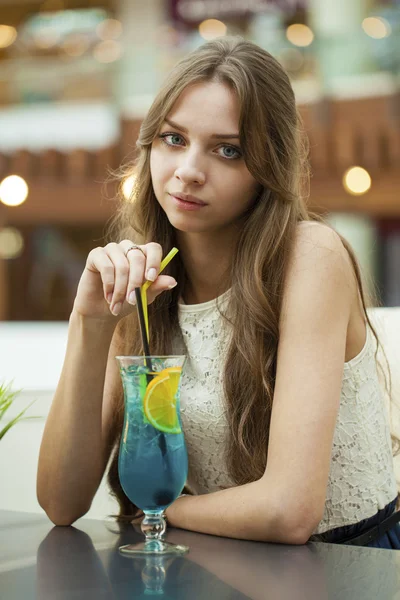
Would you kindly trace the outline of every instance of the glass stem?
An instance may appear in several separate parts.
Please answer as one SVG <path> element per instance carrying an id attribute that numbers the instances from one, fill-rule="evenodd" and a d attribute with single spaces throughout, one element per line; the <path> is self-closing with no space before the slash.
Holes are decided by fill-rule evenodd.
<path id="1" fill-rule="evenodd" d="M 161 539 L 165 532 L 166 528 L 166 522 L 163 515 L 163 511 L 155 513 L 145 513 L 145 516 L 141 524 L 141 530 L 145 537 L 147 542 L 156 541 Z"/>

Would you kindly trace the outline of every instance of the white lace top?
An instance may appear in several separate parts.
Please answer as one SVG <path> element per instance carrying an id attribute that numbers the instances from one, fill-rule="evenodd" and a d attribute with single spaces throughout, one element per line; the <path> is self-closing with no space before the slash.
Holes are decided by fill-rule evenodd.
<path id="1" fill-rule="evenodd" d="M 324 516 L 313 534 L 322 533 L 331 529 L 356 523 L 373 515 L 396 497 L 397 491 L 393 462 L 388 418 L 374 358 L 375 340 L 368 325 L 365 346 L 357 356 L 344 365 L 340 406 L 334 436 Z M 182 348 L 182 342 L 176 340 L 174 349 L 175 353 L 186 352 L 187 359 L 182 376 L 181 393 L 181 413 L 189 457 L 188 486 L 194 494 L 201 494 L 215 491 L 234 485 L 227 473 L 225 462 L 225 443 L 227 428 L 222 384 L 223 366 L 229 343 L 229 325 L 221 316 L 217 308 L 217 299 L 202 304 L 192 305 L 179 304 L 179 320 L 186 349 Z M 218 305 L 222 308 L 226 305 L 229 295 L 229 291 L 218 298 Z"/>

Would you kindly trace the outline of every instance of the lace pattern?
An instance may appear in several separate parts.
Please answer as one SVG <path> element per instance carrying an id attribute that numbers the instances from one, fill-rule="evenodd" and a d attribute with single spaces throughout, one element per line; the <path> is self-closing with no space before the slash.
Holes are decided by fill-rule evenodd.
<path id="1" fill-rule="evenodd" d="M 388 416 L 374 358 L 375 343 L 368 325 L 365 346 L 358 356 L 344 365 L 340 407 L 334 436 L 324 516 L 314 533 L 319 534 L 334 528 L 355 523 L 373 515 L 396 497 L 397 490 L 394 472 Z M 185 349 L 176 342 L 174 352 L 186 351 L 188 357 L 182 377 L 181 392 L 181 415 L 188 449 L 189 461 L 188 485 L 193 493 L 198 494 L 216 491 L 234 485 L 227 473 L 225 454 L 226 438 L 228 431 L 222 385 L 223 366 L 229 343 L 230 327 L 220 314 L 214 300 L 200 305 L 179 305 L 179 318 Z M 217 300 L 222 311 L 229 296 L 229 290 Z"/>
<path id="2" fill-rule="evenodd" d="M 366 342 L 360 354 L 344 365 L 341 398 L 336 428 L 334 435 L 324 515 L 315 533 L 320 533 L 341 526 L 357 522 L 373 515 L 396 497 L 397 489 L 394 471 L 389 422 L 382 389 L 379 380 L 374 356 L 375 350 L 374 338 L 367 324 Z"/>
<path id="3" fill-rule="evenodd" d="M 228 476 L 225 464 L 225 445 L 227 433 L 226 411 L 223 398 L 222 387 L 223 364 L 225 360 L 229 339 L 229 324 L 221 317 L 214 301 L 198 305 L 180 305 L 179 309 L 181 330 L 187 353 L 187 359 L 182 376 L 181 391 L 181 415 L 189 457 L 188 486 L 193 493 L 200 494 L 216 491 L 226 487 L 231 487 L 233 483 Z M 224 294 L 219 300 L 221 311 L 226 305 L 224 301 L 228 294 Z M 175 351 L 184 352 L 184 348 L 177 346 Z"/>

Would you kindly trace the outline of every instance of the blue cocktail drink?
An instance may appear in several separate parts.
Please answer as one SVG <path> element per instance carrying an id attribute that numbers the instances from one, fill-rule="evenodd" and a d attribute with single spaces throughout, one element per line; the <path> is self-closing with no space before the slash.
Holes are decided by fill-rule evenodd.
<path id="1" fill-rule="evenodd" d="M 137 546 L 124 546 L 120 551 L 138 554 L 173 554 L 186 552 L 187 548 L 167 543 L 161 538 L 165 531 L 165 521 L 163 517 L 163 511 L 178 498 L 186 482 L 188 469 L 187 451 L 181 425 L 179 409 L 179 383 L 185 356 L 153 357 L 120 357 L 118 359 L 123 384 L 125 405 L 124 423 L 120 446 L 119 462 L 118 467 L 121 485 L 129 500 L 145 513 L 145 518 L 142 523 L 142 530 L 146 537 L 146 542 Z"/>

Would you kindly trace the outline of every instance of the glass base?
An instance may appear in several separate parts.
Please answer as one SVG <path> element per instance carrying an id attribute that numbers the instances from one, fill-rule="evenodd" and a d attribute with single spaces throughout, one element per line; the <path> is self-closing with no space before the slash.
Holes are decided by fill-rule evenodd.
<path id="1" fill-rule="evenodd" d="M 133 556 L 147 556 L 152 555 L 156 556 L 177 555 L 181 555 L 185 554 L 189 551 L 189 547 L 170 543 L 163 540 L 152 540 L 145 542 L 120 546 L 119 551 L 121 554 Z"/>

